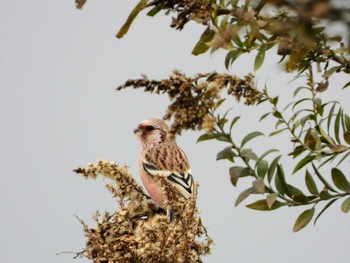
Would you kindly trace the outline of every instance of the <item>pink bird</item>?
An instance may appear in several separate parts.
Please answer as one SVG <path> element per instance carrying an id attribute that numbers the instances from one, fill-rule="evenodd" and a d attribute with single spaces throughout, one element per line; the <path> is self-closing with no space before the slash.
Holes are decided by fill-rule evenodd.
<path id="1" fill-rule="evenodd" d="M 180 195 L 187 199 L 192 195 L 194 183 L 188 159 L 183 151 L 176 143 L 174 139 L 169 136 L 169 128 L 164 121 L 157 119 L 150 118 L 142 121 L 133 132 L 140 138 L 141 146 L 138 162 L 140 175 L 143 183 L 151 198 L 159 207 L 164 208 L 165 197 L 159 184 L 152 178 L 157 175 L 166 177 L 169 181 L 177 190 Z M 172 220 L 172 216 L 171 211 L 167 211 L 170 221 Z"/>

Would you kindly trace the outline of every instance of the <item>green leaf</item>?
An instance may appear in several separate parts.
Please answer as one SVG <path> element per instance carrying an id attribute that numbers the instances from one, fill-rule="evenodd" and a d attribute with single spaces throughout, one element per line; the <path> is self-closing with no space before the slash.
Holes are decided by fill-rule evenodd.
<path id="1" fill-rule="evenodd" d="M 276 188 L 280 194 L 285 194 L 291 197 L 292 195 L 290 191 L 286 182 L 284 173 L 282 165 L 278 164 L 277 166 L 277 170 L 275 180 L 275 184 Z"/>
<path id="2" fill-rule="evenodd" d="M 277 199 L 278 195 L 277 193 L 270 193 L 272 194 L 268 194 L 266 200 L 267 205 L 269 209 L 271 209 L 273 204 L 274 204 Z"/>
<path id="3" fill-rule="evenodd" d="M 340 144 L 339 134 L 340 128 L 339 130 L 340 124 L 342 113 L 342 109 L 339 109 L 339 110 L 336 117 L 334 125 L 334 133 L 336 141 Z"/>
<path id="4" fill-rule="evenodd" d="M 230 168 L 229 171 L 231 183 L 235 186 L 237 185 L 237 183 L 238 179 L 243 177 L 250 176 L 252 175 L 252 171 L 249 169 L 244 167 L 234 166 Z"/>
<path id="5" fill-rule="evenodd" d="M 260 156 L 258 161 L 256 162 L 259 162 L 265 158 L 265 157 L 271 153 L 275 152 L 279 152 L 279 150 L 277 149 L 270 149 L 265 152 Z"/>
<path id="6" fill-rule="evenodd" d="M 227 28 L 228 20 L 229 22 L 229 17 L 228 16 L 224 16 L 221 21 L 220 23 L 220 27 L 223 31 L 224 30 Z"/>
<path id="7" fill-rule="evenodd" d="M 241 143 L 241 148 L 248 142 L 254 138 L 260 136 L 265 135 L 261 132 L 257 131 L 250 133 L 244 137 Z"/>
<path id="8" fill-rule="evenodd" d="M 285 128 L 271 132 L 268 136 L 270 137 L 278 134 L 288 129 L 286 128 Z"/>
<path id="9" fill-rule="evenodd" d="M 319 192 L 315 183 L 311 175 L 308 170 L 306 170 L 305 177 L 305 181 L 308 191 L 312 194 L 318 196 L 319 194 Z"/>
<path id="10" fill-rule="evenodd" d="M 275 97 L 271 99 L 271 103 L 275 106 L 276 106 L 279 100 L 279 98 L 280 97 L 276 96 Z M 273 112 L 273 115 L 278 118 L 281 118 L 281 113 L 276 110 Z"/>
<path id="11" fill-rule="evenodd" d="M 265 193 L 265 185 L 263 179 L 259 178 L 260 179 L 257 179 L 252 183 L 254 188 L 255 188 L 257 192 L 262 194 Z"/>
<path id="12" fill-rule="evenodd" d="M 315 210 L 314 206 L 313 208 L 306 210 L 299 215 L 294 225 L 293 230 L 295 232 L 296 232 L 302 229 L 306 226 L 308 225 L 312 218 L 314 214 Z"/>
<path id="13" fill-rule="evenodd" d="M 279 160 L 281 157 L 281 155 L 278 156 L 272 161 L 270 166 L 268 170 L 268 181 L 270 184 L 272 180 L 275 173 L 276 168 L 278 164 Z"/>
<path id="14" fill-rule="evenodd" d="M 291 108 L 289 107 L 295 103 L 293 100 L 292 102 L 288 103 L 284 108 L 282 111 L 283 114 L 288 108 Z"/>
<path id="15" fill-rule="evenodd" d="M 240 118 L 240 116 L 236 116 L 236 118 L 235 116 L 231 122 L 230 127 L 230 133 L 232 129 L 235 124 Z"/>
<path id="16" fill-rule="evenodd" d="M 293 107 L 292 108 L 293 112 L 295 108 L 295 107 L 301 103 L 305 101 L 309 101 L 312 99 L 308 98 L 304 98 L 302 99 L 301 99 L 294 103 Z"/>
<path id="17" fill-rule="evenodd" d="M 317 113 L 321 115 L 322 116 L 323 116 L 324 108 L 324 106 L 326 105 L 322 104 L 322 100 L 319 98 L 315 98 L 312 100 L 314 104 L 314 106 L 316 106 Z"/>
<path id="18" fill-rule="evenodd" d="M 309 91 L 310 91 L 310 88 L 306 86 L 300 86 L 302 87 L 298 87 L 294 92 L 293 96 L 295 97 L 301 90 L 305 89 Z"/>
<path id="19" fill-rule="evenodd" d="M 203 33 L 200 38 L 200 39 L 197 43 L 192 51 L 193 56 L 194 55 L 198 55 L 206 52 L 210 47 L 210 46 L 206 44 L 211 41 L 213 38 L 215 34 L 215 31 L 210 29 L 209 26 Z"/>
<path id="20" fill-rule="evenodd" d="M 203 141 L 209 140 L 216 139 L 223 135 L 224 134 L 219 133 L 211 134 L 204 133 L 206 134 L 202 134 L 197 140 L 197 143 Z"/>
<path id="21" fill-rule="evenodd" d="M 335 102 L 329 112 L 328 116 L 327 125 L 327 130 L 330 131 L 330 126 L 331 122 L 334 112 L 337 102 L 336 104 Z"/>
<path id="22" fill-rule="evenodd" d="M 226 118 L 229 112 L 233 110 L 233 108 L 229 108 L 224 114 L 222 118 L 220 118 L 220 115 L 218 116 L 219 122 L 223 120 L 225 120 L 223 124 L 225 124 L 228 120 Z"/>
<path id="23" fill-rule="evenodd" d="M 215 110 L 219 108 L 221 105 L 226 99 L 224 98 L 219 100 L 218 100 L 215 105 Z"/>
<path id="24" fill-rule="evenodd" d="M 313 114 L 309 114 L 305 116 L 300 119 L 300 122 L 303 127 L 304 127 L 305 124 L 312 119 L 314 115 Z M 308 110 L 302 110 L 305 111 L 310 111 Z"/>
<path id="25" fill-rule="evenodd" d="M 216 139 L 216 140 L 225 142 L 229 142 L 230 143 L 231 142 L 230 135 L 225 134 L 225 135 L 220 136 L 217 138 Z"/>
<path id="26" fill-rule="evenodd" d="M 236 200 L 235 204 L 235 208 L 236 207 L 251 194 L 256 193 L 258 193 L 254 187 L 251 187 L 247 189 L 240 193 L 240 194 Z"/>
<path id="27" fill-rule="evenodd" d="M 246 149 L 242 149 L 241 152 L 241 156 L 243 157 L 257 161 L 258 159 L 257 155 L 251 150 L 253 149 L 247 148 Z"/>
<path id="28" fill-rule="evenodd" d="M 229 52 L 228 53 L 226 56 L 225 61 L 225 65 L 226 69 L 229 69 L 230 65 L 232 65 L 235 60 L 242 54 L 242 51 L 240 50 L 233 50 Z"/>
<path id="29" fill-rule="evenodd" d="M 323 189 L 320 193 L 319 196 L 321 199 L 322 200 L 328 200 L 332 198 L 332 196 L 327 189 Z"/>
<path id="30" fill-rule="evenodd" d="M 287 186 L 291 194 L 291 196 L 300 195 L 304 195 L 304 194 L 301 190 L 294 186 L 290 184 L 287 184 Z"/>
<path id="31" fill-rule="evenodd" d="M 316 158 L 312 155 L 308 155 L 306 156 L 298 162 L 294 169 L 292 174 L 294 174 L 302 168 Z"/>
<path id="32" fill-rule="evenodd" d="M 276 200 L 272 205 L 270 208 L 268 205 L 266 199 L 262 199 L 254 202 L 246 206 L 247 207 L 254 210 L 267 211 L 274 210 L 279 208 L 284 205 L 284 204 Z"/>
<path id="33" fill-rule="evenodd" d="M 216 160 L 220 160 L 227 159 L 231 161 L 232 162 L 234 162 L 233 157 L 237 156 L 233 153 L 232 148 L 233 147 L 229 146 L 225 148 L 217 154 L 216 159 Z"/>
<path id="34" fill-rule="evenodd" d="M 215 110 L 219 108 L 221 105 L 226 99 L 222 99 L 218 100 L 215 104 Z"/>
<path id="35" fill-rule="evenodd" d="M 311 133 L 315 140 L 315 144 L 313 150 L 317 152 L 317 151 L 321 151 L 322 149 L 321 141 L 321 137 L 320 137 L 318 132 L 315 130 L 314 129 L 312 133 Z"/>
<path id="36" fill-rule="evenodd" d="M 261 121 L 271 114 L 273 112 L 269 112 L 264 114 L 260 117 L 259 121 Z"/>
<path id="37" fill-rule="evenodd" d="M 334 144 L 334 142 L 332 138 L 328 136 L 328 134 L 323 130 L 321 126 L 318 126 L 318 128 L 322 136 L 328 143 L 329 144 L 335 145 Z"/>
<path id="38" fill-rule="evenodd" d="M 282 120 L 278 120 L 275 125 L 275 129 L 279 128 L 277 127 L 280 126 L 282 124 L 284 124 L 284 121 Z"/>
<path id="39" fill-rule="evenodd" d="M 298 145 L 300 146 L 295 147 L 292 153 L 287 154 L 293 156 L 293 160 L 295 158 L 305 151 L 307 149 L 302 145 Z"/>
<path id="40" fill-rule="evenodd" d="M 345 213 L 348 213 L 350 210 L 350 197 L 349 197 L 342 203 L 341 207 L 341 211 Z"/>
<path id="41" fill-rule="evenodd" d="M 266 160 L 262 160 L 257 163 L 257 173 L 259 177 L 264 178 L 267 173 L 268 169 L 268 162 Z"/>
<path id="42" fill-rule="evenodd" d="M 281 112 L 280 112 L 276 110 L 271 114 L 276 118 L 278 119 L 282 119 L 282 115 Z M 278 97 L 277 97 L 276 96 L 273 101 L 273 104 L 277 104 L 278 103 L 274 101 L 279 101 L 278 100 Z M 277 100 L 275 100 L 276 98 L 277 98 Z"/>
<path id="43" fill-rule="evenodd" d="M 337 168 L 332 168 L 331 175 L 332 173 L 332 179 L 334 184 L 337 188 L 341 190 L 349 193 L 350 191 L 350 184 L 346 178 L 342 171 Z"/>
<path id="44" fill-rule="evenodd" d="M 350 154 L 350 151 L 348 151 L 339 161 L 336 166 L 339 166 L 343 161 L 347 159 Z"/>
<path id="45" fill-rule="evenodd" d="M 319 34 L 325 30 L 325 27 L 319 26 L 320 27 L 315 27 L 313 28 L 314 32 L 317 32 L 315 33 Z"/>
<path id="46" fill-rule="evenodd" d="M 320 180 L 324 185 L 326 188 L 333 192 L 337 192 L 323 177 L 319 172 L 313 163 L 311 163 L 315 173 Z"/>
<path id="47" fill-rule="evenodd" d="M 146 6 L 148 2 L 148 0 L 140 0 L 138 4 L 136 6 L 132 11 L 128 17 L 126 21 L 120 29 L 118 33 L 117 34 L 117 38 L 122 38 L 128 31 L 132 23 L 137 16 Z"/>
<path id="48" fill-rule="evenodd" d="M 254 71 L 256 71 L 260 68 L 264 61 L 266 50 L 266 45 L 262 45 L 260 48 L 258 53 L 255 59 L 254 66 Z"/>
<path id="49" fill-rule="evenodd" d="M 342 109 L 342 114 L 341 118 L 340 122 L 341 120 L 342 130 L 343 132 L 346 131 L 345 120 L 345 115 L 346 115 Z"/>
<path id="50" fill-rule="evenodd" d="M 337 66 L 333 67 L 329 69 L 324 73 L 323 77 L 325 78 L 329 78 L 333 73 L 342 68 L 342 66 Z"/>
<path id="51" fill-rule="evenodd" d="M 295 194 L 297 195 L 293 195 L 292 198 L 294 201 L 302 204 L 307 204 L 309 200 L 310 199 L 306 196 L 302 194 Z"/>
<path id="52" fill-rule="evenodd" d="M 328 207 L 330 207 L 334 202 L 338 200 L 339 199 L 334 199 L 330 201 L 325 205 L 325 206 L 319 213 L 316 217 L 314 221 L 314 225 L 315 225 L 318 219 Z"/>
<path id="53" fill-rule="evenodd" d="M 342 88 L 343 89 L 344 89 L 350 86 L 350 81 L 346 83 Z"/>
<path id="54" fill-rule="evenodd" d="M 238 34 L 237 36 L 232 39 L 235 44 L 240 48 L 242 49 L 244 46 L 244 45 L 239 36 Z"/>
<path id="55" fill-rule="evenodd" d="M 346 131 L 350 132 L 350 117 L 346 114 L 344 114 L 344 120 Z"/>

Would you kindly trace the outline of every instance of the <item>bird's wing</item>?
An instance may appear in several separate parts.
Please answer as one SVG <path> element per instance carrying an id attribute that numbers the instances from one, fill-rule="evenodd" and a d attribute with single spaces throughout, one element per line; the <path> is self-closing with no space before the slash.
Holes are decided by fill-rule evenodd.
<path id="1" fill-rule="evenodd" d="M 166 177 L 176 188 L 182 196 L 188 199 L 191 195 L 193 190 L 193 179 L 190 168 L 188 160 L 184 152 L 174 143 L 166 143 L 153 147 L 146 152 L 142 163 L 142 167 L 150 176 L 158 175 Z"/>

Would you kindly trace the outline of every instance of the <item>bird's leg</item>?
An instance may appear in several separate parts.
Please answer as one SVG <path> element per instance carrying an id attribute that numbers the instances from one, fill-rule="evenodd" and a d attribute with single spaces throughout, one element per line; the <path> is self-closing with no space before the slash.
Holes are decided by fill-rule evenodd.
<path id="1" fill-rule="evenodd" d="M 169 219 L 169 223 L 170 223 L 174 220 L 174 216 L 172 210 L 169 208 L 167 208 L 166 212 L 167 210 L 167 214 Z"/>

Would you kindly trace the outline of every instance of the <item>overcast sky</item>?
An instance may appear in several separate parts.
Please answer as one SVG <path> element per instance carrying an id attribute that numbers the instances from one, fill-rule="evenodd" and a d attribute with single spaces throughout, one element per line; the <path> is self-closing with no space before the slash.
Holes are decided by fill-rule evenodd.
<path id="1" fill-rule="evenodd" d="M 117 204 L 104 187 L 106 180 L 87 181 L 72 172 L 74 168 L 94 162 L 101 157 L 128 165 L 137 179 L 137 157 L 139 144 L 132 132 L 138 122 L 149 117 L 162 117 L 168 101 L 167 97 L 146 94 L 140 91 L 128 90 L 118 92 L 113 89 L 129 78 L 137 78 L 142 73 L 156 79 L 167 77 L 175 67 L 189 75 L 199 72 L 219 71 L 226 72 L 224 65 L 224 52 L 196 57 L 189 55 L 204 28 L 191 23 L 181 33 L 168 27 L 172 19 L 162 15 L 153 19 L 141 14 L 123 40 L 117 40 L 115 34 L 137 1 L 88 0 L 84 10 L 75 10 L 74 0 L 29 0 L 0 0 L 0 85 L 1 89 L 0 104 L 1 127 L 0 132 L 0 212 L 0 262 L 28 263 L 89 262 L 85 259 L 73 259 L 73 255 L 55 255 L 62 251 L 79 251 L 84 247 L 85 239 L 81 226 L 74 216 L 78 216 L 91 224 L 91 215 L 96 209 L 114 211 Z M 341 212 L 339 201 L 320 218 L 316 227 L 310 226 L 298 233 L 291 232 L 294 221 L 304 208 L 285 208 L 270 212 L 259 212 L 247 209 L 244 205 L 234 208 L 234 201 L 240 191 L 249 186 L 250 182 L 242 182 L 237 189 L 230 184 L 228 172 L 229 163 L 215 161 L 216 153 L 226 145 L 212 142 L 195 143 L 199 133 L 187 132 L 177 140 L 189 157 L 195 179 L 201 184 L 198 203 L 204 223 L 215 242 L 212 255 L 204 258 L 204 262 L 247 262 L 274 263 L 315 262 L 319 263 L 348 262 L 349 256 L 350 232 L 349 215 Z M 290 96 L 298 83 L 287 84 L 292 78 L 281 73 L 276 64 L 278 58 L 269 53 L 266 63 L 256 74 L 260 88 L 266 83 L 276 95 Z M 240 139 L 249 131 L 260 130 L 268 132 L 274 129 L 268 122 L 257 123 L 261 114 L 269 109 L 268 105 L 258 108 L 248 108 L 231 100 L 225 106 L 233 108 L 233 115 L 241 115 L 242 119 L 234 132 L 235 138 Z M 339 93 L 337 86 L 349 79 L 344 76 L 333 80 L 333 86 L 322 96 L 326 99 L 342 99 L 346 111 L 350 113 L 348 89 Z M 291 146 L 284 140 L 272 140 L 261 138 L 255 141 L 254 146 L 258 153 L 285 143 L 287 153 Z M 252 57 L 245 56 L 229 71 L 241 77 L 253 70 Z M 291 180 L 302 182 L 301 176 Z M 293 168 L 286 165 L 286 170 Z"/>

